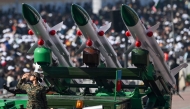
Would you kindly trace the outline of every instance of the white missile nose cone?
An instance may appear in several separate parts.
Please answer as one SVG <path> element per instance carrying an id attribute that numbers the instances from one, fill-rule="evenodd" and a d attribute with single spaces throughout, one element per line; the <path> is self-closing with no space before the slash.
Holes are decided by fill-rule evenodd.
<path id="1" fill-rule="evenodd" d="M 30 25 L 34 25 L 38 23 L 40 19 L 40 15 L 35 8 L 34 8 L 28 4 L 23 3 L 22 6 L 22 12 L 23 16 Z"/>
<path id="2" fill-rule="evenodd" d="M 76 23 L 77 25 L 82 26 L 86 25 L 88 23 L 89 19 L 90 19 L 88 14 L 81 6 L 74 4 L 72 4 L 71 9 L 71 14 L 73 18 L 73 19 Z"/>
<path id="3" fill-rule="evenodd" d="M 124 22 L 127 26 L 134 26 L 138 23 L 139 19 L 137 13 L 130 7 L 128 5 L 122 4 L 121 8 L 120 12 L 121 10 L 121 16 Z"/>

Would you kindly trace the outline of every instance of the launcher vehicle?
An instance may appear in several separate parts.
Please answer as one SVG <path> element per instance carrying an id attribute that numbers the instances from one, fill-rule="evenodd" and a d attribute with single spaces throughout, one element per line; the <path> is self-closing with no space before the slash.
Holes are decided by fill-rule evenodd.
<path id="1" fill-rule="evenodd" d="M 132 50 L 132 62 L 137 68 L 106 68 L 97 66 L 98 61 L 99 57 L 99 51 L 93 48 L 88 48 L 83 51 L 83 55 L 84 57 L 83 62 L 90 66 L 86 68 L 66 67 L 54 67 L 50 66 L 52 62 L 51 59 L 51 50 L 42 46 L 35 49 L 34 54 L 34 62 L 39 64 L 43 70 L 44 80 L 47 86 L 55 85 L 52 90 L 56 92 L 51 95 L 47 95 L 48 106 L 52 108 L 77 109 L 81 109 L 86 107 L 93 106 L 101 105 L 105 109 L 146 109 L 161 108 L 170 109 L 172 101 L 172 93 L 169 86 L 164 80 L 161 75 L 155 75 L 154 66 L 149 60 L 149 53 L 147 50 L 136 48 Z M 26 94 L 16 94 L 16 96 L 5 98 L 0 98 L 0 109 L 21 109 L 21 107 L 25 108 L 27 100 L 28 99 Z M 63 81 L 67 78 L 78 79 L 90 79 L 94 80 L 97 84 L 88 84 L 72 83 L 69 81 Z M 142 80 L 144 83 L 144 85 L 126 85 L 119 81 L 122 79 L 125 80 L 129 79 L 132 80 Z M 89 88 L 97 88 L 96 93 L 90 93 Z M 83 93 L 77 90 L 72 90 L 73 87 L 77 89 L 80 88 L 85 88 Z M 113 83 L 104 79 L 115 79 L 117 82 Z M 126 90 L 127 89 L 135 89 L 131 92 Z M 89 52 L 89 50 L 94 51 L 95 52 Z M 144 91 L 140 91 L 141 88 Z"/>

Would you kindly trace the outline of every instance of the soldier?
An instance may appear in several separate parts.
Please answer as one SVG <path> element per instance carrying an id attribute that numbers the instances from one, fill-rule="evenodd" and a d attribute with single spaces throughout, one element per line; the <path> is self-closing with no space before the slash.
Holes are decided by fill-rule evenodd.
<path id="1" fill-rule="evenodd" d="M 35 73 L 25 73 L 19 81 L 17 85 L 17 88 L 22 90 L 26 90 L 27 94 L 28 94 L 28 98 L 27 109 L 47 109 L 46 91 L 46 88 L 43 86 L 39 86 L 41 85 L 37 82 L 42 82 L 41 78 L 40 77 L 39 73 L 33 72 Z M 30 84 L 25 84 L 24 81 L 25 78 L 27 78 L 30 77 L 30 81 L 33 83 Z"/>

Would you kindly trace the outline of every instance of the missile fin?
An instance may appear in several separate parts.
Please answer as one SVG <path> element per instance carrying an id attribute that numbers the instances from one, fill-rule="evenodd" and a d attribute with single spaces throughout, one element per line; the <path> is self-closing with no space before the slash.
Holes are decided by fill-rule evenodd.
<path id="1" fill-rule="evenodd" d="M 33 53 L 36 48 L 38 47 L 38 43 L 36 41 L 35 44 L 29 49 L 27 53 Z"/>
<path id="2" fill-rule="evenodd" d="M 100 27 L 99 30 L 100 31 L 101 30 L 105 32 L 111 27 L 111 22 L 105 25 Z"/>
<path id="3" fill-rule="evenodd" d="M 51 30 L 59 31 L 57 30 L 61 29 L 62 25 L 63 25 L 63 21 L 61 22 L 50 29 Z"/>
<path id="4" fill-rule="evenodd" d="M 86 47 L 86 42 L 83 42 L 79 49 L 75 52 L 75 55 L 77 55 L 83 51 Z"/>
<path id="5" fill-rule="evenodd" d="M 147 31 L 150 31 L 155 32 L 158 28 L 160 24 L 160 22 L 157 23 L 157 24 L 149 28 Z"/>
<path id="6" fill-rule="evenodd" d="M 125 52 L 125 54 L 129 54 L 132 50 L 133 49 L 135 48 L 135 42 L 133 42 Z"/>
<path id="7" fill-rule="evenodd" d="M 174 68 L 174 69 L 171 70 L 171 73 L 174 77 L 178 72 L 179 74 L 179 71 L 183 68 L 185 68 L 189 65 L 186 63 L 184 63 L 180 65 L 179 66 Z"/>
<path id="8" fill-rule="evenodd" d="M 159 0 L 153 0 L 155 3 L 154 7 L 155 6 L 158 4 Z"/>

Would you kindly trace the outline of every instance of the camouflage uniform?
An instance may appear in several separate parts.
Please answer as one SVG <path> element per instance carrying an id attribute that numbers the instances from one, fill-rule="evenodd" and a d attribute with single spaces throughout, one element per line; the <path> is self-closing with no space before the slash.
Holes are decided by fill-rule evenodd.
<path id="1" fill-rule="evenodd" d="M 17 85 L 17 88 L 24 90 L 26 90 L 27 94 L 28 94 L 28 98 L 27 109 L 47 109 L 47 105 L 46 94 L 46 88 L 44 86 L 40 86 L 40 84 L 39 84 L 36 86 L 35 86 L 32 84 L 24 84 L 22 79 L 20 79 Z"/>

